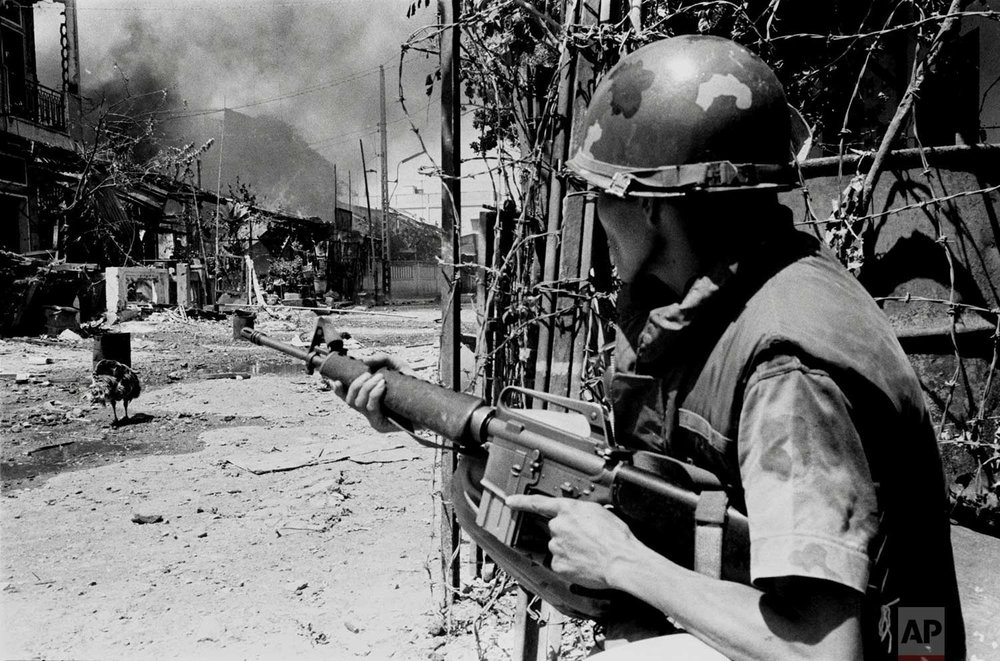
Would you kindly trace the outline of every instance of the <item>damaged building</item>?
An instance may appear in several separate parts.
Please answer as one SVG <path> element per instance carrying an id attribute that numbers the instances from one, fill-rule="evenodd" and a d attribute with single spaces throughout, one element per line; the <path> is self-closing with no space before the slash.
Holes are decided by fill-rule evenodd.
<path id="1" fill-rule="evenodd" d="M 201 185 L 201 160 L 213 143 L 170 148 L 169 167 L 156 171 L 132 151 L 96 150 L 95 119 L 83 113 L 75 0 L 59 0 L 62 10 L 57 22 L 37 18 L 38 2 L 0 0 L 0 334 L 34 334 L 50 328 L 53 315 L 69 315 L 79 322 L 134 305 L 177 305 L 192 309 L 251 300 L 250 262 L 257 283 L 270 301 L 321 305 L 344 301 L 431 299 L 437 295 L 440 230 L 392 209 L 383 224 L 382 211 L 337 201 L 335 191 L 312 186 L 314 198 L 285 200 L 297 213 L 243 199 L 239 193 L 204 190 Z M 247 151 L 255 140 L 290 141 L 296 159 L 312 167 L 321 182 L 320 157 L 299 145 L 289 131 L 258 131 L 261 120 L 228 113 L 236 136 L 241 122 L 247 125 Z M 59 30 L 61 82 L 51 87 L 40 83 L 39 70 L 36 53 L 36 30 Z M 251 152 L 241 153 L 229 142 L 227 168 L 240 184 L 240 175 L 255 175 L 264 191 L 271 173 L 254 171 Z M 332 213 L 309 215 L 300 211 L 333 207 Z M 163 147 L 150 139 L 147 158 Z M 390 245 L 382 251 L 383 225 Z"/>
<path id="2" fill-rule="evenodd" d="M 47 86 L 40 83 L 36 59 L 34 2 L 3 0 L 0 4 L 0 171 L 0 248 L 5 256 L 0 267 L 6 297 L 0 317 L 0 326 L 5 329 L 26 325 L 35 329 L 42 321 L 41 308 L 33 311 L 36 319 L 27 319 L 28 302 L 36 300 L 61 301 L 89 312 L 99 304 L 91 294 L 97 269 L 86 265 L 49 264 L 58 243 L 58 202 L 73 179 L 68 173 L 75 169 L 82 142 L 80 71 L 75 0 L 57 0 L 63 7 L 60 17 L 59 29 L 61 80 L 57 86 Z M 41 264 L 47 265 L 43 272 L 38 272 Z"/>
<path id="3" fill-rule="evenodd" d="M 0 249 L 28 256 L 46 257 L 56 246 L 57 218 L 50 212 L 56 205 L 45 203 L 61 193 L 61 187 L 71 183 L 64 173 L 76 163 L 82 139 L 80 83 L 80 73 L 75 0 L 60 0 L 64 7 L 60 29 L 62 81 L 58 88 L 47 87 L 39 82 L 36 65 L 34 3 L 3 0 L 0 7 L 0 133 Z"/>
<path id="4" fill-rule="evenodd" d="M 329 304 L 339 301 L 356 301 L 375 297 L 377 287 L 388 273 L 391 299 L 398 301 L 435 298 L 439 292 L 437 259 L 440 249 L 440 229 L 390 209 L 387 221 L 390 261 L 383 265 L 378 257 L 382 254 L 380 231 L 382 211 L 339 202 L 333 223 L 317 217 L 295 218 L 269 212 L 262 213 L 256 236 L 252 241 L 252 256 L 257 278 L 271 290 L 295 304 L 300 300 L 308 302 L 311 297 L 318 304 Z"/>

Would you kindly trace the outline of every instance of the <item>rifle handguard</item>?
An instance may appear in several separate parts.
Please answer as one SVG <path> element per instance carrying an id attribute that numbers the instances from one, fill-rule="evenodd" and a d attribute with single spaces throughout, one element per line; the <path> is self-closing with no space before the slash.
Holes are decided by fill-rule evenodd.
<path id="1" fill-rule="evenodd" d="M 478 432 L 474 424 L 482 423 L 482 419 L 474 420 L 474 413 L 486 407 L 482 399 L 469 394 L 450 391 L 397 371 L 384 368 L 377 371 L 382 373 L 386 382 L 386 393 L 383 400 L 385 406 L 391 413 L 411 422 L 418 427 L 429 429 L 458 443 L 466 445 L 475 443 Z M 318 369 L 324 377 L 349 384 L 362 374 L 373 371 L 362 361 L 333 353 L 325 354 L 314 350 L 302 350 L 271 338 L 259 330 L 244 328 L 240 334 L 253 343 L 271 348 L 305 361 L 308 370 Z"/>

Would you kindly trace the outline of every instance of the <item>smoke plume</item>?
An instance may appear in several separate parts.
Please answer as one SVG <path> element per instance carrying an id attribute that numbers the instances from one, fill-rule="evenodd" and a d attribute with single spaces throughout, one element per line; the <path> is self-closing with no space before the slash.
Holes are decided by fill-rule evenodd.
<path id="1" fill-rule="evenodd" d="M 424 9 L 408 20 L 406 0 L 273 0 L 212 0 L 149 3 L 137 0 L 85 0 L 79 3 L 80 43 L 84 94 L 93 98 L 122 95 L 127 81 L 129 96 L 149 96 L 148 112 L 156 99 L 168 143 L 199 142 L 214 137 L 215 145 L 205 158 L 207 166 L 227 147 L 244 154 L 254 151 L 238 144 L 259 138 L 267 143 L 267 154 L 261 157 L 276 163 L 315 162 L 301 152 L 307 146 L 338 167 L 340 198 L 346 201 L 348 172 L 352 172 L 355 195 L 363 189 L 359 140 L 363 140 L 368 169 L 378 169 L 379 65 L 385 66 L 390 168 L 420 148 L 397 101 L 400 46 L 411 32 L 434 20 L 433 10 Z M 419 55 L 407 57 L 403 85 L 408 107 L 426 110 L 414 116 L 433 148 L 437 139 L 436 112 L 428 116 L 422 82 L 437 62 Z M 268 199 L 290 211 L 319 215 L 318 202 Z M 223 138 L 223 108 L 234 109 L 241 115 L 262 120 L 258 123 L 241 121 Z M 239 174 L 240 164 L 223 158 L 223 193 Z M 379 193 L 377 174 L 369 173 L 373 197 Z M 326 175 L 313 173 L 306 178 L 320 180 Z M 153 93 L 166 89 L 166 101 Z M 291 134 L 276 125 L 283 122 L 291 128 Z M 259 162 L 250 168 L 262 176 Z M 254 179 L 244 172 L 240 180 Z M 326 180 L 332 189 L 332 172 Z"/>

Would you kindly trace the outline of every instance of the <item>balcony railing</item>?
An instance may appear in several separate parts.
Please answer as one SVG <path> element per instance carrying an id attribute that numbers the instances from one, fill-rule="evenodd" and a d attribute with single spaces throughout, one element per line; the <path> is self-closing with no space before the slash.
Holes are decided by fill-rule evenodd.
<path id="1" fill-rule="evenodd" d="M 63 93 L 32 81 L 18 81 L 22 83 L 19 87 L 12 85 L 8 90 L 8 110 L 9 114 L 57 131 L 64 132 L 67 127 L 65 107 L 65 97 Z"/>

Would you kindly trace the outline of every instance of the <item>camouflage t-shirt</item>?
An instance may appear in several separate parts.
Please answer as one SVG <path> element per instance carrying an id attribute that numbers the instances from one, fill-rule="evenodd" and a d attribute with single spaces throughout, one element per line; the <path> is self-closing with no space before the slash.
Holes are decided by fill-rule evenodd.
<path id="1" fill-rule="evenodd" d="M 850 406 L 837 384 L 823 371 L 810 369 L 795 357 L 782 356 L 759 365 L 749 380 L 740 417 L 738 458 L 750 526 L 751 550 L 751 577 L 756 585 L 761 579 L 790 576 L 826 579 L 865 593 L 868 581 L 869 563 L 867 548 L 878 527 L 878 509 L 875 490 L 861 439 L 852 422 Z"/>

